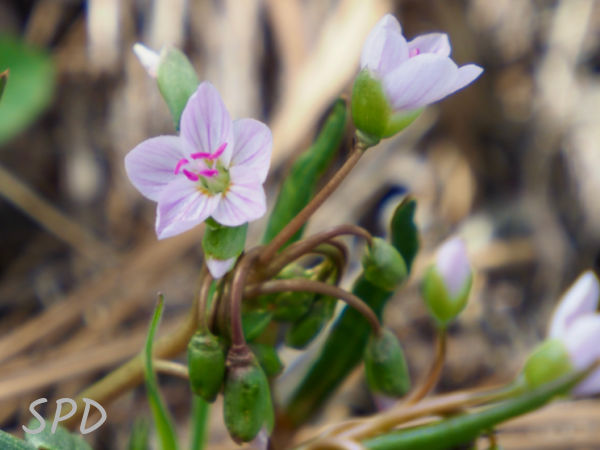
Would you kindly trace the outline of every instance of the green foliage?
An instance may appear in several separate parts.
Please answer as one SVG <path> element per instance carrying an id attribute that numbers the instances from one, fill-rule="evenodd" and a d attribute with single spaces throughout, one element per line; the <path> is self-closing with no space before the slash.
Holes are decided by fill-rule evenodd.
<path id="1" fill-rule="evenodd" d="M 203 330 L 196 333 L 190 340 L 188 344 L 188 356 L 189 378 L 191 387 L 193 392 L 208 402 L 213 402 L 216 398 L 224 381 L 225 373 L 225 353 L 221 339 L 207 330 Z"/>
<path id="2" fill-rule="evenodd" d="M 138 418 L 134 423 L 131 435 L 129 441 L 128 446 L 128 450 L 148 450 L 149 446 L 149 435 L 150 427 L 148 421 L 144 418 Z"/>
<path id="3" fill-rule="evenodd" d="M 25 440 L 35 448 L 46 450 L 91 450 L 91 448 L 81 436 L 76 434 L 71 433 L 66 429 L 60 426 L 56 428 L 55 433 L 51 433 L 51 426 L 46 426 L 40 433 L 34 434 L 25 434 Z M 32 420 L 27 427 L 32 430 L 38 427 L 39 423 L 37 419 L 32 419 Z M 4 446 L 0 447 L 4 450 Z"/>
<path id="4" fill-rule="evenodd" d="M 143 354 L 144 372 L 148 400 L 151 408 L 160 444 L 161 450 L 176 450 L 178 447 L 176 436 L 170 415 L 160 395 L 157 379 L 153 369 L 152 359 L 153 355 L 152 351 L 154 336 L 161 317 L 164 304 L 164 296 L 160 294 L 158 301 L 150 326 Z"/>
<path id="5" fill-rule="evenodd" d="M 265 329 L 269 324 L 273 317 L 273 313 L 269 311 L 258 309 L 260 310 L 252 310 L 243 314 L 242 322 L 243 326 L 244 335 L 247 341 L 251 341 L 257 338 Z"/>
<path id="6" fill-rule="evenodd" d="M 402 257 L 395 247 L 384 240 L 380 238 L 373 238 L 372 243 L 367 249 L 362 261 L 364 276 L 370 282 L 386 290 L 392 291 L 407 278 L 407 273 L 406 265 Z"/>
<path id="7" fill-rule="evenodd" d="M 390 330 L 385 329 L 381 336 L 371 336 L 366 349 L 364 359 L 367 382 L 372 390 L 388 396 L 400 397 L 406 394 L 410 388 L 410 377 L 407 365 L 401 345 L 395 335 Z"/>
<path id="8" fill-rule="evenodd" d="M 0 448 L 3 450 L 34 450 L 37 448 L 29 443 L 15 437 L 10 434 L 0 430 Z"/>
<path id="9" fill-rule="evenodd" d="M 283 183 L 265 231 L 263 242 L 266 243 L 272 240 L 278 232 L 306 206 L 314 195 L 321 177 L 331 163 L 343 138 L 347 120 L 346 106 L 344 100 L 337 100 L 323 126 L 318 136 L 310 148 L 300 155 L 292 166 Z M 299 239 L 302 234 L 302 229 L 288 241 L 286 246 Z"/>
<path id="10" fill-rule="evenodd" d="M 248 223 L 237 227 L 229 227 L 221 225 L 213 220 L 207 220 L 204 234 L 202 242 L 202 246 L 206 256 L 221 260 L 226 260 L 230 258 L 239 256 L 244 249 L 246 239 Z"/>
<path id="11" fill-rule="evenodd" d="M 409 274 L 413 263 L 419 248 L 419 240 L 418 229 L 414 221 L 414 216 L 417 204 L 415 200 L 411 197 L 406 197 L 398 206 L 395 211 L 391 223 L 391 243 L 401 254 L 405 263 Z"/>
<path id="12" fill-rule="evenodd" d="M 224 392 L 224 422 L 232 438 L 239 442 L 247 442 L 255 438 L 263 425 L 272 430 L 273 422 L 273 409 L 267 377 L 254 355 L 250 352 L 251 359 L 242 364 L 232 364 L 228 368 Z"/>
<path id="13" fill-rule="evenodd" d="M 54 91 L 55 79 L 54 65 L 49 55 L 43 50 L 33 47 L 16 37 L 0 36 L 0 101 L 0 145 L 28 127 L 50 103 Z M 7 74 L 6 69 L 10 70 L 10 83 L 7 83 Z"/>
<path id="14" fill-rule="evenodd" d="M 306 314 L 293 323 L 287 331 L 285 337 L 285 344 L 293 348 L 300 349 L 305 348 L 320 332 L 331 317 L 331 303 L 323 300 L 315 300 Z"/>
<path id="15" fill-rule="evenodd" d="M 557 396 L 567 393 L 577 384 L 581 381 L 583 373 L 579 372 L 569 374 L 551 382 L 479 411 L 457 415 L 428 425 L 391 432 L 362 442 L 366 448 L 375 450 L 414 449 L 440 450 L 453 448 L 468 443 L 502 422 L 537 409 L 543 406 Z"/>
<path id="16" fill-rule="evenodd" d="M 199 84 L 199 79 L 193 67 L 185 55 L 179 50 L 173 47 L 168 47 L 162 50 L 157 71 L 157 81 L 159 89 L 171 113 L 176 129 L 179 129 L 180 118 L 189 98 L 196 90 Z"/>
<path id="17" fill-rule="evenodd" d="M 286 416 L 294 424 L 304 423 L 327 399 L 346 377 L 361 361 L 371 329 L 369 324 L 360 313 L 347 305 L 335 322 L 320 352 L 305 376 L 294 391 L 285 409 Z M 414 244 L 417 240 L 416 228 L 412 220 L 415 207 L 414 199 L 401 204 L 395 211 L 391 224 L 392 243 L 403 256 L 405 260 L 412 262 L 415 253 Z M 384 307 L 393 292 L 378 287 L 361 275 L 354 283 L 352 292 L 361 299 L 381 318 Z M 412 245 L 406 245 L 406 239 L 410 239 Z M 405 254 L 403 249 L 413 249 Z M 403 215 L 401 220 L 397 215 Z"/>
<path id="18" fill-rule="evenodd" d="M 192 434 L 190 446 L 190 450 L 203 450 L 207 439 L 207 429 L 210 410 L 210 404 L 205 401 L 199 396 L 193 395 L 192 402 L 192 409 L 191 426 Z"/>
<path id="19" fill-rule="evenodd" d="M 256 356 L 259 363 L 266 375 L 270 378 L 277 376 L 284 370 L 284 366 L 277 353 L 276 349 L 270 345 L 258 343 L 251 343 L 250 348 Z"/>

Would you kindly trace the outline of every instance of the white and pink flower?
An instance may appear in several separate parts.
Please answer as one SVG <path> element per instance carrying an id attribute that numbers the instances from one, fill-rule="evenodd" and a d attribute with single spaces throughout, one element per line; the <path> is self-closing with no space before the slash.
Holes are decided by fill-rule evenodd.
<path id="1" fill-rule="evenodd" d="M 190 98 L 181 116 L 181 132 L 179 136 L 160 136 L 146 140 L 129 152 L 125 159 L 126 171 L 131 181 L 141 194 L 157 203 L 156 232 L 159 239 L 167 238 L 187 231 L 203 222 L 210 217 L 222 225 L 233 227 L 261 218 L 266 210 L 266 201 L 263 186 L 269 168 L 272 145 L 272 136 L 268 127 L 259 121 L 251 119 L 232 120 L 217 90 L 208 82 L 203 82 Z"/>
<path id="2" fill-rule="evenodd" d="M 441 33 L 433 33 L 421 35 L 407 42 L 403 35 L 400 24 L 394 16 L 387 14 L 377 23 L 368 36 L 363 47 L 361 58 L 361 69 L 368 69 L 374 78 L 380 81 L 388 101 L 394 111 L 416 110 L 437 101 L 470 84 L 482 73 L 483 69 L 475 64 L 468 64 L 460 67 L 450 58 L 451 48 L 447 34 Z"/>

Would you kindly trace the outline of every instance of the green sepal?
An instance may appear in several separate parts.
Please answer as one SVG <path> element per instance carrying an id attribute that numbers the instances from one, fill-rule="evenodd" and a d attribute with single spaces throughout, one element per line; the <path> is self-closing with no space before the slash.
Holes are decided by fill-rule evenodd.
<path id="1" fill-rule="evenodd" d="M 330 302 L 322 301 L 315 301 L 308 312 L 290 326 L 285 335 L 285 343 L 290 347 L 297 349 L 304 349 L 317 336 L 331 317 L 331 306 Z"/>
<path id="2" fill-rule="evenodd" d="M 23 131 L 47 108 L 51 101 L 54 93 L 56 76 L 54 63 L 49 52 L 31 45 L 21 38 L 5 35 L 0 37 L 0 81 L 0 90 L 3 90 L 2 99 L 0 106 L 0 145 Z M 6 84 L 7 76 L 6 68 L 10 70 L 10 83 Z"/>
<path id="3" fill-rule="evenodd" d="M 391 240 L 392 244 L 399 252 L 402 256 L 406 266 L 408 273 L 410 273 L 411 267 L 419 249 L 419 234 L 418 229 L 414 221 L 414 217 L 417 204 L 416 200 L 411 197 L 406 197 L 397 207 L 395 211 L 390 225 L 391 233 Z"/>
<path id="4" fill-rule="evenodd" d="M 196 90 L 199 84 L 199 79 L 193 67 L 187 57 L 179 50 L 173 47 L 166 47 L 161 52 L 160 58 L 157 70 L 157 81 L 160 92 L 170 111 L 174 122 L 175 128 L 179 131 L 179 127 L 181 115 L 190 97 Z"/>
<path id="5" fill-rule="evenodd" d="M 275 348 L 270 345 L 259 343 L 249 343 L 250 347 L 258 360 L 267 377 L 271 378 L 280 374 L 283 370 L 284 366 Z"/>
<path id="6" fill-rule="evenodd" d="M 206 329 L 195 333 L 188 343 L 188 348 L 187 352 L 188 358 L 189 378 L 192 391 L 206 401 L 210 403 L 214 401 L 219 393 L 225 377 L 225 353 L 221 339 L 216 336 Z"/>
<path id="7" fill-rule="evenodd" d="M 31 444 L 12 435 L 0 429 L 0 448 L 3 450 L 35 450 L 38 448 Z M 39 423 L 36 420 L 35 423 Z"/>
<path id="8" fill-rule="evenodd" d="M 381 288 L 387 290 L 392 291 L 407 278 L 407 272 L 406 265 L 402 257 L 395 247 L 384 240 L 376 237 L 372 239 L 371 245 L 368 246 L 362 261 L 364 276 L 368 281 Z"/>
<path id="9" fill-rule="evenodd" d="M 162 311 L 164 306 L 164 296 L 160 294 L 149 329 L 144 349 L 143 356 L 144 375 L 147 394 L 160 444 L 160 448 L 164 450 L 175 450 L 179 447 L 172 419 L 166 406 L 160 394 L 157 378 L 153 368 L 153 343 L 155 334 L 162 315 Z"/>
<path id="10" fill-rule="evenodd" d="M 422 289 L 425 302 L 430 313 L 440 327 L 444 327 L 458 316 L 463 311 L 467 304 L 472 283 L 472 275 L 469 275 L 458 294 L 453 296 L 448 292 L 444 280 L 433 264 L 426 272 L 423 281 Z"/>
<path id="11" fill-rule="evenodd" d="M 572 372 L 574 368 L 567 349 L 563 342 L 558 339 L 547 339 L 534 349 L 528 358 L 523 368 L 523 375 L 527 385 L 531 388 L 535 388 L 558 378 Z"/>
<path id="12" fill-rule="evenodd" d="M 506 400 L 473 412 L 461 414 L 426 425 L 394 431 L 363 441 L 362 445 L 369 449 L 377 450 L 418 449 L 439 450 L 456 448 L 472 441 L 480 435 L 501 423 L 540 408 L 558 396 L 566 394 L 584 378 L 589 372 L 574 372 L 532 390 L 526 391 Z"/>
<path id="13" fill-rule="evenodd" d="M 268 380 L 264 372 L 253 353 L 246 347 L 239 349 L 234 346 L 230 350 L 227 361 L 228 365 L 224 391 L 224 422 L 232 438 L 237 442 L 248 442 L 255 438 L 263 426 L 272 431 L 274 415 Z"/>
<path id="14" fill-rule="evenodd" d="M 244 249 L 246 240 L 248 225 L 247 223 L 237 227 L 229 227 L 221 225 L 209 218 L 206 223 L 202 244 L 203 249 L 206 256 L 221 260 L 226 260 L 240 255 Z"/>
<path id="15" fill-rule="evenodd" d="M 335 102 L 318 136 L 312 145 L 296 159 L 283 183 L 267 225 L 263 239 L 263 243 L 268 243 L 280 231 L 307 205 L 315 193 L 320 179 L 331 163 L 341 143 L 345 133 L 347 118 L 346 105 L 344 101 L 340 99 Z M 303 226 L 282 248 L 299 239 L 303 231 Z"/>
<path id="16" fill-rule="evenodd" d="M 242 319 L 244 335 L 247 341 L 251 341 L 258 337 L 270 323 L 273 317 L 273 312 L 262 310 L 253 310 L 244 313 Z"/>
<path id="17" fill-rule="evenodd" d="M 393 136 L 407 127 L 420 115 L 422 109 L 394 112 L 386 97 L 381 82 L 372 76 L 368 69 L 363 69 L 356 77 L 353 87 L 351 104 L 353 121 L 358 131 L 357 135 L 367 148 L 376 145 L 380 139 Z"/>
<path id="18" fill-rule="evenodd" d="M 9 70 L 8 69 L 0 73 L 0 101 L 1 101 L 8 79 L 9 74 Z"/>
<path id="19" fill-rule="evenodd" d="M 411 383 L 407 365 L 402 348 L 396 336 L 388 329 L 384 329 L 381 336 L 377 336 L 371 335 L 368 342 L 364 357 L 366 377 L 369 387 L 375 392 L 394 397 L 400 397 L 404 395 L 409 391 Z"/>

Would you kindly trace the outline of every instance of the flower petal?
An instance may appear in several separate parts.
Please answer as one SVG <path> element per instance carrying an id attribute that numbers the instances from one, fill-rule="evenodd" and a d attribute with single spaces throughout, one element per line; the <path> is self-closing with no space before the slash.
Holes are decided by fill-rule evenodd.
<path id="1" fill-rule="evenodd" d="M 214 153 L 223 143 L 227 143 L 227 147 L 219 159 L 228 167 L 234 145 L 233 128 L 230 116 L 216 88 L 210 82 L 202 82 L 195 93 L 190 97 L 182 114 L 181 121 L 181 135 L 193 148 L 193 152 L 203 152 Z"/>
<path id="2" fill-rule="evenodd" d="M 237 258 L 233 257 L 226 260 L 222 260 L 209 257 L 206 260 L 207 266 L 213 278 L 218 279 L 222 278 L 226 273 L 230 271 L 234 264 Z"/>
<path id="3" fill-rule="evenodd" d="M 241 119 L 233 122 L 235 142 L 231 163 L 231 167 L 243 167 L 245 171 L 250 171 L 254 172 L 261 183 L 265 181 L 269 168 L 272 149 L 272 135 L 270 129 L 262 122 L 252 119 Z"/>
<path id="4" fill-rule="evenodd" d="M 597 344 L 600 340 L 600 315 L 596 314 L 590 314 L 577 319 L 567 331 L 563 339 L 574 367 L 580 370 L 584 370 L 600 358 L 600 346 Z M 573 390 L 574 394 L 579 395 L 592 395 L 600 392 L 600 369 L 597 369 Z"/>
<path id="5" fill-rule="evenodd" d="M 463 239 L 456 237 L 447 241 L 439 247 L 436 253 L 436 262 L 435 266 L 438 272 L 441 276 L 450 295 L 454 297 L 460 294 L 471 275 L 471 270 L 466 245 Z"/>
<path id="6" fill-rule="evenodd" d="M 409 55 L 428 53 L 433 53 L 442 56 L 448 57 L 451 52 L 451 48 L 448 35 L 444 33 L 430 33 L 428 34 L 420 35 L 408 42 Z"/>
<path id="7" fill-rule="evenodd" d="M 176 136 L 160 136 L 143 141 L 125 156 L 125 166 L 126 172 L 132 183 L 140 192 L 142 195 L 157 202 L 162 191 L 169 183 L 175 179 L 174 170 L 178 161 L 185 156 L 182 147 L 182 142 L 180 138 Z"/>
<path id="8" fill-rule="evenodd" d="M 170 237 L 185 232 L 206 220 L 214 211 L 219 201 L 220 196 L 207 196 L 197 188 L 197 185 L 186 178 L 180 177 L 169 184 L 163 191 L 158 202 L 156 224 L 156 232 L 159 239 Z"/>
<path id="9" fill-rule="evenodd" d="M 401 26 L 395 17 L 387 13 L 375 26 L 366 38 L 361 55 L 361 69 L 367 68 L 381 77 L 397 67 L 404 61 L 408 59 L 409 53 L 406 40 L 402 34 Z"/>
<path id="10" fill-rule="evenodd" d="M 247 184 L 237 181 L 231 171 L 231 183 L 228 190 L 219 203 L 212 216 L 219 223 L 226 226 L 238 226 L 257 219 L 263 216 L 266 211 L 266 196 L 261 183 L 249 183 Z"/>
<path id="11" fill-rule="evenodd" d="M 393 109 L 397 111 L 417 109 L 439 100 L 454 91 L 454 85 L 459 71 L 456 65 L 450 58 L 428 53 L 424 53 L 411 58 L 383 78 L 384 90 Z"/>
<path id="12" fill-rule="evenodd" d="M 579 277 L 563 295 L 552 317 L 549 328 L 548 336 L 552 338 L 562 338 L 575 320 L 582 316 L 594 313 L 598 306 L 600 291 L 600 286 L 597 278 L 592 271 L 586 271 Z"/>
<path id="13" fill-rule="evenodd" d="M 466 64 L 468 65 L 461 66 L 458 70 L 458 74 L 453 86 L 451 93 L 461 89 L 469 84 L 479 77 L 483 71 L 483 68 L 474 64 Z"/>

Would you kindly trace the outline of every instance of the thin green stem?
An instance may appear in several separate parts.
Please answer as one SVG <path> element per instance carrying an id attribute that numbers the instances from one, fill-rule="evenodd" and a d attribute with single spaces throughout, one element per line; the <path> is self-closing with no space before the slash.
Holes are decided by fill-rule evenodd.
<path id="1" fill-rule="evenodd" d="M 246 343 L 243 331 L 241 309 L 241 304 L 244 291 L 244 286 L 250 270 L 252 266 L 258 258 L 261 247 L 257 247 L 242 256 L 234 272 L 231 284 L 230 299 L 230 314 L 232 338 L 232 342 L 233 346 L 245 346 Z"/>
<path id="2" fill-rule="evenodd" d="M 265 246 L 260 256 L 260 262 L 264 264 L 268 263 L 282 246 L 305 224 L 312 215 L 338 187 L 358 162 L 365 150 L 364 146 L 357 142 L 349 156 L 342 166 L 333 176 L 328 182 L 304 208 L 276 235 L 270 243 Z"/>
<path id="3" fill-rule="evenodd" d="M 204 331 L 208 331 L 207 310 L 206 312 L 207 306 L 208 297 L 213 279 L 211 275 L 207 269 L 206 264 L 203 264 L 201 273 L 202 279 L 200 288 L 199 292 L 198 309 L 198 318 L 199 328 Z"/>

